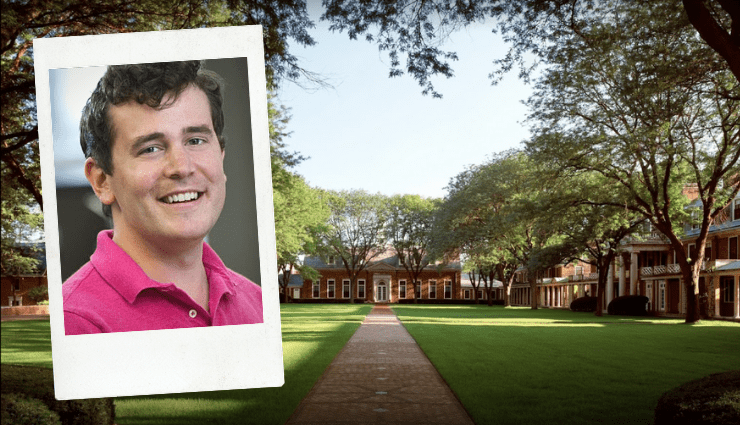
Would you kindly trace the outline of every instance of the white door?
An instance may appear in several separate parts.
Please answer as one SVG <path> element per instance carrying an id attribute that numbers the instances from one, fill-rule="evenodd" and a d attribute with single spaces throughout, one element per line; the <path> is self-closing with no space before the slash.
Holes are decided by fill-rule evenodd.
<path id="1" fill-rule="evenodd" d="M 380 284 L 379 282 L 377 289 L 378 289 L 377 294 L 376 301 L 381 302 L 387 301 L 387 288 L 385 283 L 381 282 Z"/>

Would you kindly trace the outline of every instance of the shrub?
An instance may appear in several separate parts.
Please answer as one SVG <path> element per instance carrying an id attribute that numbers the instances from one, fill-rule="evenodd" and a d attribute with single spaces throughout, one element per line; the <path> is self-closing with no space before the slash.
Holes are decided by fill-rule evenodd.
<path id="1" fill-rule="evenodd" d="M 30 289 L 26 294 L 27 297 L 37 304 L 42 301 L 48 300 L 48 286 L 38 286 Z"/>
<path id="2" fill-rule="evenodd" d="M 627 295 L 613 299 L 609 304 L 607 310 L 609 315 L 619 315 L 640 316 L 647 315 L 647 304 L 649 300 L 646 296 L 636 295 Z"/>
<path id="3" fill-rule="evenodd" d="M 56 412 L 64 425 L 112 425 L 115 417 L 113 398 L 98 399 L 68 400 L 57 400 L 54 396 L 53 373 L 51 369 L 36 367 L 2 364 L 0 368 L 2 383 L 1 390 L 3 394 L 22 394 L 27 397 L 39 400 L 52 411 Z"/>
<path id="4" fill-rule="evenodd" d="M 655 410 L 655 425 L 733 425 L 740 424 L 740 370 L 714 374 L 682 385 L 663 394 L 659 400 Z"/>
<path id="5" fill-rule="evenodd" d="M 575 312 L 595 312 L 597 307 L 597 297 L 586 296 L 578 298 L 571 302 L 570 309 Z"/>
<path id="6" fill-rule="evenodd" d="M 2 425 L 62 425 L 58 414 L 50 410 L 44 403 L 39 400 L 27 397 L 21 394 L 10 393 L 1 395 L 1 403 Z"/>

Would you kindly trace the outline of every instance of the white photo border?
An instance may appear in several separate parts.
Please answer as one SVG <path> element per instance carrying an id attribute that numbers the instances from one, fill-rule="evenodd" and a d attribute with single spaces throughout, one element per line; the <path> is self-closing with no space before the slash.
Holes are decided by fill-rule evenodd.
<path id="1" fill-rule="evenodd" d="M 42 186 L 44 195 L 44 216 L 55 397 L 60 400 L 283 386 L 284 376 L 276 263 L 275 244 L 262 26 L 230 27 L 38 39 L 34 40 L 34 52 Z M 233 58 L 244 57 L 248 58 L 249 95 L 257 216 L 264 323 L 260 324 L 69 336 L 64 333 L 61 276 L 49 80 L 49 69 L 173 61 Z"/>

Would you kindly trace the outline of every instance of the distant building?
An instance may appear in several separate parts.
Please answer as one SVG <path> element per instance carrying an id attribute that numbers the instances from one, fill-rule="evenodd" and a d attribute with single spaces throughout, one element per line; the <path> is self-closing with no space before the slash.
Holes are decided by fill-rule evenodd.
<path id="1" fill-rule="evenodd" d="M 3 274 L 0 278 L 1 283 L 0 306 L 6 307 L 11 306 L 35 305 L 36 303 L 32 301 L 26 296 L 29 290 L 38 286 L 48 286 L 46 274 L 45 242 L 23 242 L 17 245 L 23 251 L 25 256 L 35 257 L 39 262 L 31 273 L 21 274 Z"/>
<path id="2" fill-rule="evenodd" d="M 420 299 L 431 300 L 456 300 L 463 299 L 460 263 L 454 263 L 443 265 L 433 264 L 425 266 L 416 282 L 412 282 L 411 276 L 400 262 L 398 256 L 394 255 L 388 250 L 371 262 L 361 273 L 353 288 L 349 276 L 339 257 L 306 257 L 305 264 L 317 270 L 322 277 L 314 281 L 290 277 L 289 294 L 293 300 L 308 299 L 327 302 L 348 301 L 353 297 L 356 302 L 383 303 L 397 303 L 403 300 L 412 300 L 418 295 Z"/>

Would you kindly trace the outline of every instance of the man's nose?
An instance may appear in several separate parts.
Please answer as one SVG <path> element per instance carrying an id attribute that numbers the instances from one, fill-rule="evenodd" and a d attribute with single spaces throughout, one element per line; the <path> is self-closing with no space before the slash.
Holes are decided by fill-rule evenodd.
<path id="1" fill-rule="evenodd" d="M 187 147 L 180 145 L 176 145 L 169 149 L 167 157 L 167 162 L 166 175 L 170 178 L 182 178 L 192 174 L 194 170 L 192 153 L 188 152 Z"/>

